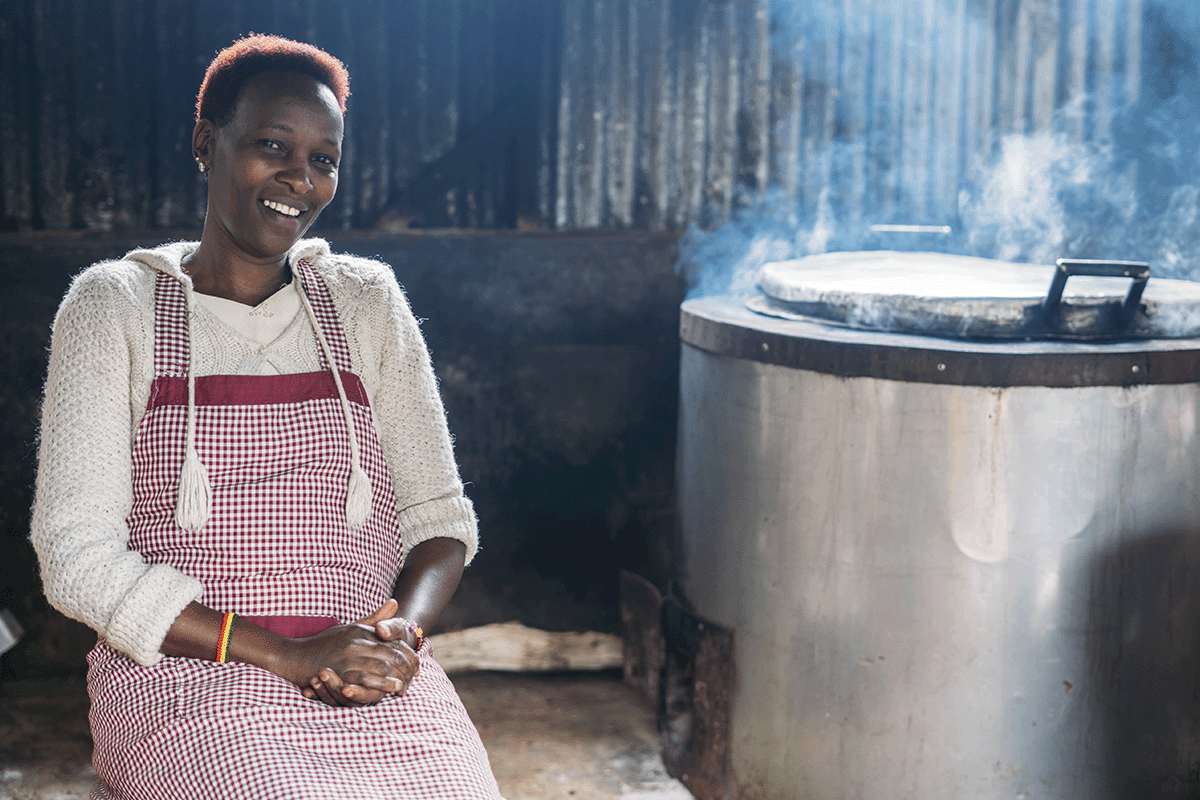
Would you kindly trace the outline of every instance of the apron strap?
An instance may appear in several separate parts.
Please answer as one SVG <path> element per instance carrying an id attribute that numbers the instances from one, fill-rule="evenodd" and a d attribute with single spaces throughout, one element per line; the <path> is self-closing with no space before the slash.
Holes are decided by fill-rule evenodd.
<path id="1" fill-rule="evenodd" d="M 186 298 L 182 287 L 176 279 L 162 272 L 157 272 L 155 284 L 155 314 L 154 363 L 155 377 L 187 377 L 189 355 L 188 312 Z"/>
<path id="2" fill-rule="evenodd" d="M 300 259 L 296 266 L 296 272 L 300 278 L 303 290 L 311 305 L 316 320 L 324 334 L 338 370 L 344 373 L 352 371 L 349 346 L 326 284 L 313 268 L 308 259 Z M 324 363 L 324 355 L 322 351 L 321 358 Z"/>

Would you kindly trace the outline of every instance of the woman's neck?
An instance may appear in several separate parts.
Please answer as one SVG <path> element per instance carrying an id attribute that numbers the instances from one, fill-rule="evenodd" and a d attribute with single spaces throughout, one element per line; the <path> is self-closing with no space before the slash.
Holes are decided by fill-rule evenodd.
<path id="1" fill-rule="evenodd" d="M 199 293 L 219 297 L 250 306 L 256 306 L 275 293 L 291 280 L 291 271 L 285 255 L 275 261 L 259 262 L 243 260 L 221 255 L 211 248 L 206 248 L 203 239 L 200 245 L 181 265 L 182 269 L 192 279 L 193 289 Z"/>

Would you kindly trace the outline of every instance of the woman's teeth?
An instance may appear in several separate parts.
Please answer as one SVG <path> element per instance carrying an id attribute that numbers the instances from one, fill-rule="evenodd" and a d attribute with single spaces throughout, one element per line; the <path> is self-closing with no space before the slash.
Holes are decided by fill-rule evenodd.
<path id="1" fill-rule="evenodd" d="M 298 216 L 302 210 L 277 202 L 263 199 L 262 203 L 267 207 L 279 213 L 292 217 Z"/>

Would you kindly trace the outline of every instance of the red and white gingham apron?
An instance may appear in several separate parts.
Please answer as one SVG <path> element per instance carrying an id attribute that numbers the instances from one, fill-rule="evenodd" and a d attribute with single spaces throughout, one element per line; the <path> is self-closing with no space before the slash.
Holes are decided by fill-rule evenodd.
<path id="1" fill-rule="evenodd" d="M 222 375 L 196 378 L 196 443 L 213 488 L 210 520 L 197 532 L 184 531 L 175 522 L 177 487 L 184 456 L 189 346 L 186 298 L 177 279 L 157 274 L 155 314 L 155 380 L 133 449 L 133 506 L 129 517 L 130 545 L 151 564 L 170 564 L 204 583 L 204 605 L 257 618 L 285 633 L 307 627 L 307 634 L 368 615 L 388 598 L 403 559 L 391 479 L 376 436 L 365 390 L 351 368 L 349 349 L 326 285 L 303 260 L 296 271 L 333 355 L 351 405 L 363 467 L 373 486 L 372 512 L 362 529 L 347 529 L 345 503 L 351 447 L 335 384 L 322 355 L 323 372 L 260 376 Z M 403 696 L 387 695 L 377 706 L 337 709 L 303 697 L 295 685 L 256 666 L 167 656 L 152 667 L 141 667 L 101 641 L 88 657 L 95 767 L 100 779 L 90 795 L 97 800 L 159 800 L 207 797 L 238 798 L 480 800 L 500 797 L 480 738 L 445 673 L 423 647 L 419 673 Z"/>

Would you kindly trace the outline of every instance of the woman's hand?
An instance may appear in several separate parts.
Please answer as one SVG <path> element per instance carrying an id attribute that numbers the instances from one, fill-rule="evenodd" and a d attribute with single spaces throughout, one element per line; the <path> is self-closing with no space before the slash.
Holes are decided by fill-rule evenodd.
<path id="1" fill-rule="evenodd" d="M 331 663 L 323 666 L 301 689 L 306 697 L 320 700 L 330 705 L 354 707 L 376 703 L 387 693 L 403 694 L 411 681 L 419 672 L 419 661 L 407 639 L 413 636 L 401 622 L 392 618 L 399 606 L 395 600 L 389 599 L 374 613 L 345 627 L 355 626 L 362 632 L 368 632 L 374 647 L 390 650 L 394 656 L 389 661 L 400 668 L 382 675 L 371 671 L 339 669 Z"/>
<path id="2" fill-rule="evenodd" d="M 402 679 L 400 688 L 386 691 L 402 695 L 418 672 L 419 662 L 413 649 L 417 644 L 415 636 L 400 619 L 393 619 L 399 610 L 401 617 L 418 621 L 428 630 L 436 623 L 459 583 L 465 562 L 466 544 L 456 539 L 437 537 L 416 544 L 408 553 L 394 590 L 396 600 L 388 600 L 373 614 L 357 623 L 370 626 L 377 642 L 393 648 L 412 668 Z M 357 683 L 349 674 L 331 668 L 322 670 L 304 689 L 305 696 L 338 705 L 359 705 L 378 701 L 385 691 L 370 685 Z"/>

